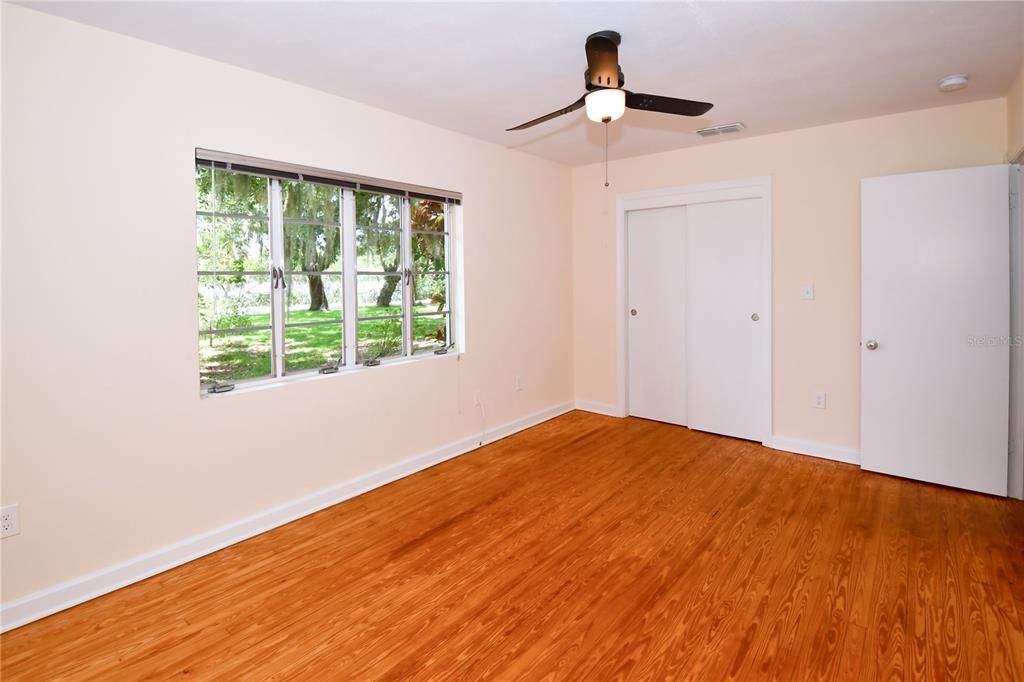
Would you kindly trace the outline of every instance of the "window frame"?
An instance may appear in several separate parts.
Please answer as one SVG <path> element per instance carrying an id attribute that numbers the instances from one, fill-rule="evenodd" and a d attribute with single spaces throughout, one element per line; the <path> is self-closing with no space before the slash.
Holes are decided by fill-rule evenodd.
<path id="1" fill-rule="evenodd" d="M 271 279 L 270 305 L 270 375 L 253 378 L 207 382 L 202 379 L 203 360 L 200 353 L 200 394 L 206 396 L 241 389 L 262 387 L 322 376 L 366 370 L 378 365 L 388 365 L 459 353 L 461 349 L 455 337 L 457 313 L 456 276 L 456 232 L 461 214 L 461 194 L 322 170 L 196 149 L 195 166 L 232 173 L 238 173 L 267 178 L 268 211 L 264 219 L 268 228 L 269 264 L 266 272 L 254 273 Z M 284 218 L 282 181 L 296 181 L 335 186 L 339 194 L 339 226 L 332 223 L 323 226 L 340 229 L 341 320 L 298 323 L 288 323 L 286 289 L 276 284 L 275 270 L 284 279 L 298 277 L 285 260 L 285 224 L 318 222 Z M 361 318 L 359 314 L 358 280 L 362 273 L 358 267 L 357 233 L 359 229 L 387 229 L 356 225 L 356 192 L 386 193 L 398 198 L 400 210 L 399 239 L 399 266 L 396 273 L 400 278 L 401 312 L 393 316 Z M 288 371 L 285 330 L 294 326 L 325 326 L 338 324 L 343 335 L 337 363 Z M 377 358 L 375 363 L 359 357 L 359 321 L 374 319 L 401 319 L 401 351 L 395 355 Z M 441 313 L 415 313 L 414 290 L 418 275 L 445 275 L 445 310 Z M 445 271 L 418 271 L 413 256 L 413 238 L 418 234 L 433 234 L 443 238 Z M 444 231 L 412 230 L 410 205 L 417 200 L 442 203 L 444 215 Z M 414 321 L 421 317 L 443 318 L 445 322 L 445 345 L 434 349 L 424 348 L 417 350 Z M 215 221 L 220 214 L 216 210 L 201 209 L 196 193 L 197 286 L 206 272 L 199 270 L 198 251 L 201 219 Z M 205 329 L 200 325 L 198 339 L 200 345 L 207 336 L 231 330 Z M 339 277 L 337 267 L 325 266 L 331 277 Z M 251 216 L 238 216 L 242 219 L 258 219 Z"/>
<path id="2" fill-rule="evenodd" d="M 451 205 L 445 203 L 443 208 L 444 212 L 444 227 L 443 231 L 427 230 L 414 230 L 410 224 L 408 232 L 410 272 L 409 282 L 410 318 L 410 355 L 415 356 L 430 352 L 428 349 L 416 351 L 415 322 L 416 318 L 444 318 L 446 339 L 452 344 L 453 333 L 452 316 L 453 281 L 452 272 L 452 229 L 450 220 L 455 211 Z M 445 311 L 418 314 L 415 309 L 415 288 L 418 277 L 443 275 L 445 286 Z M 440 271 L 432 270 L 420 271 L 415 268 L 415 260 L 412 256 L 412 242 L 416 235 L 441 236 L 444 249 L 444 270 Z M 407 203 L 411 211 L 411 198 Z"/>
<path id="3" fill-rule="evenodd" d="M 288 330 L 302 328 L 337 327 L 341 335 L 341 342 L 337 350 L 339 365 L 345 360 L 345 307 L 344 282 L 345 274 L 344 261 L 345 247 L 343 234 L 343 194 L 340 187 L 335 187 L 334 191 L 338 192 L 338 222 L 333 222 L 300 217 L 289 218 L 284 215 L 284 194 L 281 181 L 272 178 L 271 208 L 280 214 L 276 232 L 272 226 L 271 235 L 272 252 L 275 239 L 280 246 L 279 260 L 276 264 L 283 285 L 279 289 L 281 298 L 286 299 L 289 286 L 295 286 L 295 280 L 312 275 L 320 276 L 322 285 L 331 278 L 341 277 L 342 281 L 342 297 L 339 311 L 340 319 L 329 319 L 304 322 L 289 322 L 289 307 L 285 299 L 280 307 L 280 333 L 281 343 L 279 349 L 275 347 L 275 353 L 280 352 L 280 356 L 275 356 L 275 372 L 271 379 L 278 379 L 318 370 L 325 365 L 289 370 L 287 354 Z M 312 226 L 337 230 L 341 261 L 338 269 L 327 269 L 319 271 L 302 269 L 290 269 L 286 254 L 288 225 Z M 332 186 L 301 178 L 290 182 L 305 182 L 322 187 Z M 274 258 L 270 267 L 275 267 Z M 277 196 L 273 189 L 276 184 Z M 279 362 L 280 371 L 276 368 Z"/>

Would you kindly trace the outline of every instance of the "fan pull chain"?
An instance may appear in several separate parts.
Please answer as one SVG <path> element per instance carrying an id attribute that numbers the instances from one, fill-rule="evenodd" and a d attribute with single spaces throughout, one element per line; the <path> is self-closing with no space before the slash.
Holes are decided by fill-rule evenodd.
<path id="1" fill-rule="evenodd" d="M 605 130 L 605 179 L 604 186 L 609 188 L 608 173 L 608 124 L 610 120 L 606 119 L 603 121 Z"/>

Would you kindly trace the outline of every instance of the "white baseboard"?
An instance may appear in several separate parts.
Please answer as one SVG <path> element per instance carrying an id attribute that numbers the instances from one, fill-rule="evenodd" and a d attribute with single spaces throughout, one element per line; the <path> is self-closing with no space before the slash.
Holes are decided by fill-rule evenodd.
<path id="1" fill-rule="evenodd" d="M 620 412 L 616 406 L 610 404 L 586 401 L 575 401 L 574 405 L 575 409 L 603 415 L 615 417 L 622 417 L 627 416 Z"/>
<path id="2" fill-rule="evenodd" d="M 776 436 L 772 436 L 762 444 L 770 448 L 783 451 L 857 465 L 860 465 L 860 454 L 858 450 L 811 441 Z"/>
<path id="3" fill-rule="evenodd" d="M 573 410 L 573 403 L 564 403 L 507 423 L 478 434 L 368 473 L 246 518 L 121 563 L 0 605 L 0 631 L 7 631 L 129 585 L 262 533 L 470 451 Z"/>

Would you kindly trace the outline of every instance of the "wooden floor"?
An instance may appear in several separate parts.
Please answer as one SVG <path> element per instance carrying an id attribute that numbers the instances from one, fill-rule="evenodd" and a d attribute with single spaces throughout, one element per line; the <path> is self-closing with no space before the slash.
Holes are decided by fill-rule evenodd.
<path id="1" fill-rule="evenodd" d="M 358 680 L 383 679 L 499 679 L 856 680 L 1024 680 L 1024 504 L 861 472 L 855 467 L 772 451 L 754 444 L 636 419 L 621 420 L 576 412 L 125 589 L 1 636 L 3 680 L 171 678 Z"/>

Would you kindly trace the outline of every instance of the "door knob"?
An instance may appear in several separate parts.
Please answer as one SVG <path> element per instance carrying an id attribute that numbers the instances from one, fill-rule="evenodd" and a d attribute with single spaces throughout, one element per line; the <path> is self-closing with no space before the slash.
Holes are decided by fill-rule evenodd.
<path id="1" fill-rule="evenodd" d="M 751 316 L 751 320 L 755 322 L 759 321 L 760 318 L 758 314 L 757 313 L 753 313 Z"/>
<path id="2" fill-rule="evenodd" d="M 630 315 L 633 316 L 637 316 L 638 312 L 636 308 L 631 308 L 630 311 Z"/>
<path id="3" fill-rule="evenodd" d="M 879 346 L 878 342 L 873 339 L 869 339 L 871 340 L 866 341 L 865 345 L 868 351 L 872 351 L 876 350 Z"/>

